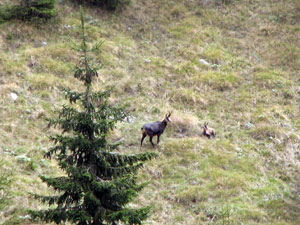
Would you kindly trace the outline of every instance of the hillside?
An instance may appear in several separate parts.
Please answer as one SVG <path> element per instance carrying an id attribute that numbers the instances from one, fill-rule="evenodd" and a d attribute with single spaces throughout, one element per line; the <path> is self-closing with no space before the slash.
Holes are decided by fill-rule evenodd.
<path id="1" fill-rule="evenodd" d="M 126 104 L 132 116 L 112 133 L 110 138 L 115 141 L 123 141 L 118 151 L 127 152 L 153 151 L 147 137 L 141 150 L 139 146 L 141 135 L 140 128 L 145 123 L 162 119 L 167 111 L 172 110 L 172 122 L 161 137 L 160 145 L 153 150 L 160 156 L 146 164 L 140 175 L 141 180 L 151 182 L 142 192 L 136 204 L 153 206 L 152 215 L 144 224 L 184 224 L 188 225 L 205 224 L 260 224 L 285 225 L 300 224 L 300 131 L 300 90 L 299 86 L 300 50 L 300 0 L 294 0 L 172 0 L 132 0 L 130 5 L 114 13 L 91 7 L 85 7 L 90 42 L 105 41 L 101 52 L 96 52 L 94 57 L 104 64 L 94 87 L 99 90 L 107 86 L 114 87 L 112 101 Z M 45 117 L 51 117 L 64 102 L 61 87 L 83 88 L 73 77 L 72 68 L 78 61 L 78 55 L 72 48 L 72 43 L 79 43 L 80 8 L 64 0 L 58 4 L 59 16 L 45 24 L 37 24 L 14 21 L 0 24 L 0 177 L 8 176 L 9 184 L 0 192 L 0 196 L 7 195 L 6 201 L 0 203 L 0 224 L 6 225 L 19 224 L 32 224 L 26 217 L 25 209 L 46 207 L 34 199 L 30 193 L 46 194 L 53 192 L 39 179 L 38 174 L 61 174 L 54 160 L 43 159 L 43 154 L 51 145 Z M 216 130 L 217 138 L 209 140 L 201 135 L 203 122 L 207 122 Z M 18 98 L 13 101 L 14 93 Z"/>

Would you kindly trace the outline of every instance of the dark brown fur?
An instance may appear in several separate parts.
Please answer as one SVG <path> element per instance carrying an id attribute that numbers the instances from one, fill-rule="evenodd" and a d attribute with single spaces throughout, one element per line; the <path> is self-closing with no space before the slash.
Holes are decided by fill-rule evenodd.
<path id="1" fill-rule="evenodd" d="M 207 136 L 210 140 L 212 137 L 216 137 L 216 134 L 214 129 L 209 127 L 208 128 L 208 123 L 206 123 L 208 122 L 204 123 L 203 130 L 202 134 L 205 136 Z"/>
<path id="2" fill-rule="evenodd" d="M 152 123 L 148 123 L 144 125 L 141 129 L 142 131 L 142 135 L 140 147 L 142 147 L 142 145 L 143 141 L 146 136 L 149 136 L 152 146 L 154 147 L 154 142 L 153 144 L 152 138 L 155 136 L 157 136 L 157 144 L 159 144 L 160 139 L 159 139 L 161 134 L 163 133 L 169 121 L 170 123 L 171 121 L 169 117 L 171 116 L 171 112 L 169 112 L 169 113 L 165 115 L 165 117 L 163 121 L 159 121 Z"/>

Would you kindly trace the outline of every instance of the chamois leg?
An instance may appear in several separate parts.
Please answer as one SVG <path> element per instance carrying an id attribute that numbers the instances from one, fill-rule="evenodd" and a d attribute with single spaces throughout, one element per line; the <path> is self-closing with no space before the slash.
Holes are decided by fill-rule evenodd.
<path id="1" fill-rule="evenodd" d="M 153 136 L 150 136 L 150 141 L 153 147 L 155 147 L 155 146 L 152 140 Z"/>
<path id="2" fill-rule="evenodd" d="M 144 139 L 147 135 L 144 133 L 143 132 L 143 136 L 142 136 L 140 148 L 142 147 L 142 144 Z"/>
<path id="3" fill-rule="evenodd" d="M 160 140 L 160 135 L 157 135 L 157 144 L 159 144 Z"/>

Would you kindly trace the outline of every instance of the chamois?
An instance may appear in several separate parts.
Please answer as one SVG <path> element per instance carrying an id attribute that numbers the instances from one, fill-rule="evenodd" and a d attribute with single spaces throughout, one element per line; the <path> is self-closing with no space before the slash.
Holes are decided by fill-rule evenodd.
<path id="1" fill-rule="evenodd" d="M 142 144 L 144 139 L 147 135 L 150 137 L 150 141 L 153 147 L 154 147 L 154 143 L 152 141 L 153 136 L 156 136 L 157 134 L 157 144 L 159 144 L 160 138 L 160 136 L 164 131 L 169 121 L 170 122 L 171 122 L 170 118 L 171 114 L 171 112 L 170 112 L 166 114 L 164 120 L 151 123 L 148 123 L 142 126 L 144 127 L 141 128 L 142 132 L 142 135 L 140 149 L 142 146 Z"/>
<path id="2" fill-rule="evenodd" d="M 216 134 L 214 129 L 209 127 L 208 128 L 208 123 L 206 123 L 208 122 L 204 123 L 203 130 L 202 134 L 206 136 L 210 139 L 213 137 L 211 136 L 216 137 Z"/>

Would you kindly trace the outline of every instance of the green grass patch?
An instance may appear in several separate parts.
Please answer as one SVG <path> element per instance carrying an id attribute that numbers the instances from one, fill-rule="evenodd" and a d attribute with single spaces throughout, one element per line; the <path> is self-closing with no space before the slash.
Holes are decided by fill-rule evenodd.
<path id="1" fill-rule="evenodd" d="M 262 87 L 271 88 L 269 89 L 280 88 L 278 89 L 286 88 L 291 85 L 290 81 L 288 79 L 287 74 L 281 71 L 262 71 L 254 74 L 254 82 L 256 82 L 256 84 Z"/>
<path id="2" fill-rule="evenodd" d="M 233 88 L 238 86 L 243 80 L 243 78 L 237 74 L 232 72 L 230 73 L 220 72 L 214 71 L 210 71 L 205 73 L 200 73 L 191 78 L 193 81 L 199 83 L 204 83 L 208 85 L 212 88 L 221 91 L 229 90 Z"/>

